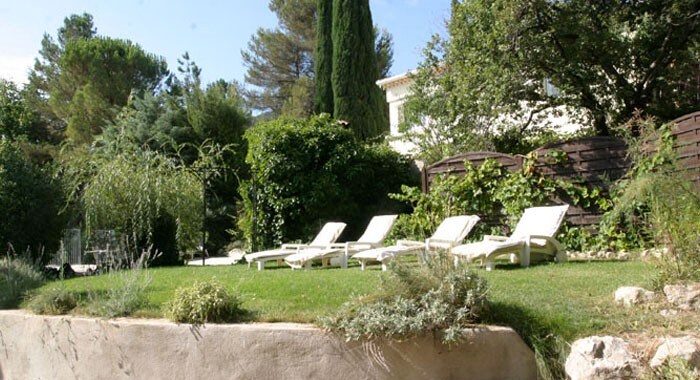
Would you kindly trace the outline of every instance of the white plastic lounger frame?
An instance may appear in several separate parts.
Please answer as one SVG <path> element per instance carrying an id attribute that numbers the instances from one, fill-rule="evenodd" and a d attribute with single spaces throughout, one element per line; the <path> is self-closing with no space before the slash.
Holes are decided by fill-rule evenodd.
<path id="1" fill-rule="evenodd" d="M 394 257 L 411 254 L 419 254 L 438 249 L 444 249 L 450 251 L 452 247 L 461 243 L 479 220 L 479 217 L 474 215 L 461 215 L 447 218 L 440 224 L 434 234 L 424 242 L 408 240 L 399 240 L 396 245 L 368 250 L 360 252 L 351 257 L 360 261 L 362 271 L 368 262 L 380 261 L 382 265 L 382 270 L 386 270 L 389 263 Z"/>
<path id="2" fill-rule="evenodd" d="M 325 249 L 313 248 L 304 248 L 293 254 L 288 256 L 284 259 L 286 263 L 294 269 L 304 268 L 309 269 L 314 260 L 321 260 L 323 266 L 327 266 L 332 258 L 341 258 L 340 264 L 342 268 L 347 268 L 348 257 L 352 253 L 381 246 L 392 227 L 398 215 L 381 215 L 373 217 L 362 236 L 356 241 L 350 241 L 342 243 L 337 243 L 329 244 Z"/>
<path id="3" fill-rule="evenodd" d="M 511 262 L 519 261 L 521 266 L 527 267 L 533 259 L 537 261 L 553 257 L 557 262 L 565 262 L 567 259 L 565 250 L 555 238 L 567 212 L 569 205 L 536 207 L 526 209 L 510 237 L 494 236 L 486 235 L 482 241 L 458 246 L 453 248 L 452 253 L 455 257 L 455 265 L 462 257 L 469 262 L 480 261 L 483 265 L 485 261 L 487 271 L 493 269 L 495 257 L 507 254 L 511 254 Z"/>
<path id="4" fill-rule="evenodd" d="M 307 244 L 284 244 L 278 249 L 262 251 L 245 255 L 249 269 L 252 263 L 257 263 L 258 270 L 264 269 L 265 262 L 270 261 L 280 261 L 288 256 L 296 253 L 305 248 L 324 248 L 336 241 L 346 226 L 346 223 L 334 222 L 328 222 L 324 226 L 311 243 Z"/>

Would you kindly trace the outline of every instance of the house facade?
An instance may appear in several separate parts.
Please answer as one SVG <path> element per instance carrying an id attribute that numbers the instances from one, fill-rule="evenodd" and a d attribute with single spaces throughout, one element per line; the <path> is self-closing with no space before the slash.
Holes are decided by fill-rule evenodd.
<path id="1" fill-rule="evenodd" d="M 389 111 L 390 133 L 388 140 L 391 147 L 400 153 L 410 155 L 417 153 L 414 145 L 408 142 L 400 140 L 401 134 L 399 131 L 399 126 L 403 121 L 403 105 L 407 97 L 410 93 L 410 88 L 414 81 L 410 76 L 412 71 L 379 80 L 375 83 L 386 92 L 386 100 L 389 105 Z"/>
<path id="2" fill-rule="evenodd" d="M 412 155 L 418 153 L 414 144 L 401 140 L 401 134 L 398 127 L 403 121 L 403 105 L 411 91 L 414 80 L 411 76 L 415 71 L 408 72 L 378 80 L 376 84 L 385 91 L 387 102 L 389 106 L 390 133 L 388 139 L 390 146 L 401 154 Z M 578 117 L 576 112 L 564 106 L 560 106 L 532 121 L 538 126 L 551 128 L 560 133 L 574 133 L 584 128 L 585 122 L 582 117 Z M 530 115 L 526 112 L 519 115 L 503 115 L 501 121 L 509 123 L 524 123 Z M 546 79 L 543 82 L 543 91 L 550 96 L 558 96 L 559 90 Z M 422 126 L 414 126 L 415 129 Z"/>

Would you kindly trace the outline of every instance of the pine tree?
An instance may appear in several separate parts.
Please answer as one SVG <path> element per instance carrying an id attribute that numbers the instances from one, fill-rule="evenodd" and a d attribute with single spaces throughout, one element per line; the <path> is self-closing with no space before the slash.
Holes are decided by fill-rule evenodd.
<path id="1" fill-rule="evenodd" d="M 317 26 L 315 78 L 316 91 L 315 98 L 315 109 L 317 113 L 326 113 L 333 114 L 334 109 L 333 100 L 333 91 L 331 77 L 332 73 L 333 45 L 331 33 L 332 34 L 333 0 L 317 0 Z"/>
<path id="2" fill-rule="evenodd" d="M 247 99 L 253 108 L 276 117 L 283 115 L 299 115 L 308 116 L 313 113 L 314 87 L 313 83 L 314 71 L 314 58 L 316 42 L 316 0 L 271 0 L 269 7 L 278 17 L 279 27 L 272 29 L 261 28 L 251 37 L 246 50 L 242 51 L 243 62 L 247 69 L 244 80 L 253 87 L 247 94 Z M 291 109 L 289 98 L 300 93 L 308 93 L 308 101 L 292 102 L 302 108 Z"/>
<path id="3" fill-rule="evenodd" d="M 375 38 L 370 9 L 368 0 L 333 0 L 333 9 L 332 34 L 333 42 L 332 82 L 334 105 L 334 117 L 348 121 L 356 136 L 361 139 L 366 139 L 377 136 L 384 132 L 388 125 L 386 116 L 383 111 L 383 96 L 381 91 L 375 83 L 379 76 L 374 43 Z"/>

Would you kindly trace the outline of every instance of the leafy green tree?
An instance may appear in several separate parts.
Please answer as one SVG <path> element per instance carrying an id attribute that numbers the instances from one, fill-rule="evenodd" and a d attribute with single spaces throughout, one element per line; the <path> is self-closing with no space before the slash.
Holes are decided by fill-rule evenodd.
<path id="1" fill-rule="evenodd" d="M 199 241 L 201 226 L 202 193 L 200 181 L 192 172 L 163 155 L 150 151 L 134 151 L 126 150 L 113 157 L 108 157 L 99 162 L 96 172 L 85 185 L 83 200 L 88 231 L 102 229 L 114 229 L 128 238 L 131 248 L 136 255 L 151 247 L 162 254 L 155 264 L 171 265 L 180 262 L 180 252 L 194 249 Z"/>
<path id="2" fill-rule="evenodd" d="M 126 104 L 131 91 L 153 90 L 167 74 L 167 68 L 163 59 L 143 51 L 139 46 L 128 41 L 98 36 L 91 14 L 85 13 L 81 15 L 72 15 L 64 19 L 64 25 L 58 29 L 56 39 L 45 33 L 34 69 L 30 74 L 26 91 L 28 104 L 41 115 L 41 120 L 50 135 L 67 136 L 77 143 L 92 142 L 93 135 L 99 134 L 106 121 L 111 121 L 118 109 Z"/>
<path id="3" fill-rule="evenodd" d="M 334 117 L 348 121 L 356 136 L 365 139 L 377 136 L 388 130 L 388 123 L 387 116 L 384 111 L 384 99 L 381 90 L 374 84 L 379 77 L 377 61 L 374 42 L 375 38 L 369 5 L 369 1 L 333 0 L 333 22 L 332 29 L 333 45 L 332 78 L 334 109 Z"/>
<path id="4" fill-rule="evenodd" d="M 160 152 L 190 168 L 206 186 L 207 212 L 204 224 L 207 235 L 206 251 L 213 254 L 221 251 L 231 237 L 226 231 L 234 227 L 237 208 L 239 179 L 247 176 L 247 166 L 244 161 L 247 147 L 242 137 L 245 130 L 250 123 L 250 113 L 245 105 L 238 85 L 234 82 L 218 81 L 203 87 L 200 78 L 201 70 L 185 55 L 178 70 L 185 75 L 181 78 L 170 78 L 171 90 L 154 95 L 146 93 L 141 97 L 131 97 L 128 105 L 118 115 L 114 124 L 107 127 L 100 140 L 103 144 L 117 146 L 116 152 L 125 143 L 137 150 L 145 148 Z M 206 168 L 201 167 L 200 162 L 205 159 L 213 162 Z"/>
<path id="5" fill-rule="evenodd" d="M 39 139 L 41 134 L 41 130 L 39 115 L 33 110 L 29 106 L 25 100 L 23 94 L 13 82 L 0 79 L 0 134 L 4 138 L 12 140 L 23 137 L 33 140 Z"/>
<path id="6" fill-rule="evenodd" d="M 202 168 L 202 173 L 206 188 L 208 212 L 204 224 L 208 235 L 206 249 L 212 253 L 219 251 L 227 244 L 230 237 L 227 231 L 236 225 L 233 216 L 237 214 L 236 204 L 240 198 L 238 194 L 239 180 L 248 176 L 248 170 L 244 159 L 248 148 L 242 136 L 250 122 L 250 116 L 245 106 L 237 84 L 219 81 L 209 85 L 204 91 L 196 87 L 186 96 L 186 107 L 188 120 L 203 149 L 214 150 L 220 154 L 213 168 Z M 199 160 L 204 152 L 200 149 L 198 152 Z M 215 175 L 211 175 L 205 171 L 212 170 Z"/>
<path id="7" fill-rule="evenodd" d="M 412 183 L 411 173 L 407 159 L 384 145 L 373 146 L 359 142 L 350 131 L 325 114 L 307 119 L 280 119 L 258 124 L 247 131 L 245 135 L 249 145 L 247 159 L 253 174 L 252 179 L 244 182 L 240 188 L 243 201 L 242 215 L 238 222 L 245 236 L 257 248 L 274 246 L 281 242 L 299 239 L 305 240 L 317 232 L 320 225 L 329 220 L 341 220 L 348 224 L 347 233 L 350 238 L 357 237 L 371 217 L 378 214 L 397 211 L 398 206 L 389 200 L 387 194 L 398 191 L 403 183 Z"/>
<path id="8" fill-rule="evenodd" d="M 312 95 L 314 80 L 307 77 L 303 77 L 296 81 L 292 87 L 291 86 L 289 97 L 285 99 L 282 108 L 282 114 L 288 117 L 300 118 L 309 117 L 308 111 L 314 107 L 313 103 L 314 99 Z"/>
<path id="9" fill-rule="evenodd" d="M 64 19 L 64 24 L 57 31 L 57 41 L 50 35 L 45 32 L 41 44 L 40 57 L 35 60 L 34 70 L 30 74 L 29 79 L 31 84 L 47 98 L 51 91 L 49 83 L 57 81 L 60 72 L 59 61 L 65 49 L 66 44 L 73 40 L 86 39 L 90 39 L 96 36 L 96 29 L 93 22 L 93 17 L 86 12 L 81 15 L 74 14 Z"/>
<path id="10" fill-rule="evenodd" d="M 416 77 L 415 96 L 406 104 L 407 124 L 427 121 L 428 127 L 418 139 L 423 142 L 450 136 L 443 144 L 491 149 L 495 136 L 502 131 L 514 131 L 524 137 L 537 132 L 533 126 L 547 115 L 555 115 L 565 107 L 582 117 L 582 121 L 590 125 L 597 136 L 611 134 L 611 128 L 629 119 L 638 111 L 668 120 L 698 107 L 697 89 L 689 85 L 689 79 L 697 77 L 698 45 L 700 38 L 700 15 L 697 11 L 700 4 L 697 0 L 632 2 L 626 1 L 593 2 L 582 0 L 565 1 L 529 0 L 463 0 L 453 2 L 448 39 L 434 41 L 428 48 L 426 59 Z M 545 82 L 554 86 L 558 91 L 545 91 Z M 519 115 L 523 117 L 508 119 L 501 115 Z"/>
<path id="11" fill-rule="evenodd" d="M 132 91 L 140 91 L 153 90 L 161 81 L 167 73 L 166 62 L 161 58 L 143 51 L 139 46 L 128 41 L 103 37 L 96 37 L 89 39 L 70 40 L 66 45 L 59 61 L 60 74 L 55 82 L 49 83 L 51 94 L 49 102 L 56 115 L 67 122 L 66 135 L 79 144 L 92 141 L 93 136 L 100 134 L 105 123 L 113 118 L 117 109 L 125 105 Z"/>
<path id="12" fill-rule="evenodd" d="M 50 172 L 42 169 L 35 165 L 26 158 L 16 143 L 3 139 L 0 143 L 0 211 L 3 216 L 0 226 L 0 241 L 9 252 L 11 246 L 16 254 L 29 253 L 33 261 L 46 263 L 52 254 L 58 249 L 62 230 L 65 224 L 65 220 L 60 214 L 64 197 L 60 183 L 53 179 Z"/>
<path id="13" fill-rule="evenodd" d="M 96 36 L 96 29 L 93 22 L 93 17 L 86 12 L 81 15 L 74 14 L 64 19 L 64 23 L 57 31 L 56 39 L 47 33 L 44 34 L 39 52 L 39 57 L 35 59 L 34 67 L 29 76 L 29 82 L 25 89 L 28 94 L 27 99 L 28 103 L 40 114 L 48 132 L 52 135 L 54 142 L 63 138 L 67 122 L 56 116 L 48 102 L 52 89 L 52 83 L 56 83 L 60 74 L 59 61 L 68 42 L 80 39 L 90 39 Z"/>
<path id="14" fill-rule="evenodd" d="M 316 50 L 315 73 L 316 88 L 315 101 L 315 109 L 317 113 L 325 113 L 332 114 L 334 110 L 333 101 L 333 91 L 331 78 L 332 74 L 333 45 L 332 38 L 332 21 L 333 13 L 332 8 L 333 0 L 317 0 L 317 43 Z"/>

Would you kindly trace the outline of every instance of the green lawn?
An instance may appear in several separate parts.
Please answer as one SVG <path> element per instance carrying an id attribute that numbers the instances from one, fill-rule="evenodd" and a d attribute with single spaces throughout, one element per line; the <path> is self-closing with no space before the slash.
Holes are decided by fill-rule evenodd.
<path id="1" fill-rule="evenodd" d="M 337 268 L 293 271 L 287 267 L 267 269 L 261 272 L 242 265 L 230 266 L 202 267 L 180 267 L 147 269 L 152 280 L 148 294 L 149 306 L 136 315 L 147 317 L 163 317 L 162 307 L 173 295 L 176 288 L 190 284 L 197 280 L 206 280 L 214 278 L 228 287 L 236 290 L 241 296 L 244 308 L 253 311 L 256 321 L 266 321 L 313 322 L 317 316 L 333 311 L 353 296 L 371 293 L 380 281 L 381 270 L 371 270 L 362 273 L 359 269 L 342 270 Z M 107 275 L 78 278 L 64 281 L 68 289 L 98 293 L 111 286 L 112 278 Z M 48 284 L 43 287 L 52 286 Z"/>
<path id="2" fill-rule="evenodd" d="M 521 330 L 553 332 L 566 339 L 603 332 L 618 333 L 652 328 L 659 323 L 658 312 L 646 312 L 642 309 L 625 309 L 614 304 L 613 293 L 618 286 L 633 285 L 649 287 L 655 271 L 651 264 L 635 261 L 623 262 L 578 262 L 538 265 L 525 269 L 514 266 L 500 266 L 493 272 L 477 271 L 488 280 L 493 313 L 487 318 L 490 323 L 511 325 Z M 270 321 L 313 322 L 317 317 L 333 311 L 353 296 L 371 294 L 379 285 L 383 274 L 377 265 L 362 273 L 357 266 L 346 270 L 333 268 L 293 271 L 287 268 L 271 268 L 259 271 L 239 265 L 218 267 L 186 267 L 149 269 L 149 275 L 152 279 L 148 294 L 149 306 L 138 312 L 137 316 L 162 317 L 162 307 L 172 296 L 177 287 L 190 284 L 195 281 L 214 278 L 239 292 L 243 299 L 245 308 L 253 312 L 256 321 Z M 92 276 L 63 281 L 65 286 L 76 291 L 97 293 L 112 286 L 113 278 L 109 276 Z"/>
<path id="3" fill-rule="evenodd" d="M 496 323 L 512 326 L 519 330 L 540 330 L 544 332 L 553 332 L 567 340 L 592 334 L 619 333 L 645 327 L 641 321 L 646 313 L 640 313 L 639 309 L 629 309 L 615 304 L 613 294 L 619 286 L 641 286 L 649 289 L 656 269 L 650 264 L 637 261 L 621 262 L 580 262 L 574 261 L 566 264 L 555 264 L 534 266 L 524 269 L 514 267 L 482 273 L 490 285 L 494 311 L 491 319 Z"/>

